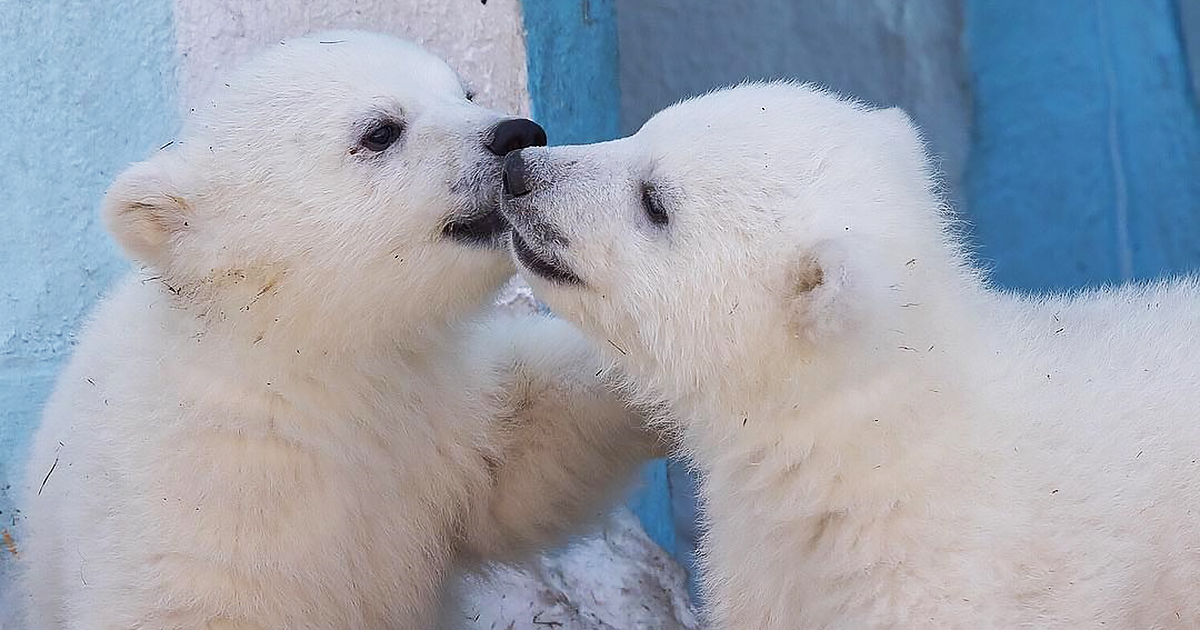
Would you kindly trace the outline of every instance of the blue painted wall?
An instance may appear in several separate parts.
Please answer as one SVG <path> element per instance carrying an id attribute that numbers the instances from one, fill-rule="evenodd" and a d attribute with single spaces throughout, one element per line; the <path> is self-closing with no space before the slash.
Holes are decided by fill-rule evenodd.
<path id="1" fill-rule="evenodd" d="M 621 97 L 618 80 L 617 27 L 614 0 L 525 0 L 523 6 L 528 64 L 528 77 L 532 116 L 547 128 L 550 144 L 578 144 L 612 139 L 619 135 Z M 675 550 L 675 536 L 666 463 L 658 460 L 644 470 L 642 490 L 632 499 L 631 506 L 652 539 L 668 550 Z"/>
<path id="2" fill-rule="evenodd" d="M 972 0 L 967 3 L 966 35 L 974 94 L 974 128 L 966 194 L 983 261 L 993 263 L 997 282 L 1012 287 L 1058 289 L 1155 276 L 1200 267 L 1200 129 L 1177 5 L 1172 0 L 1027 2 L 1016 0 Z"/>
<path id="3" fill-rule="evenodd" d="M 98 205 L 107 186 L 118 171 L 171 138 L 178 118 L 173 100 L 174 80 L 171 6 L 169 0 L 124 0 L 116 3 L 79 0 L 0 0 L 0 136 L 4 142 L 0 157 L 0 270 L 4 278 L 0 285 L 0 512 L 0 529 L 9 529 L 19 547 L 20 516 L 12 502 L 19 485 L 27 442 L 62 361 L 70 354 L 73 334 L 97 297 L 126 266 L 98 224 Z M 12 564 L 11 553 L 0 545 L 0 575 Z"/>

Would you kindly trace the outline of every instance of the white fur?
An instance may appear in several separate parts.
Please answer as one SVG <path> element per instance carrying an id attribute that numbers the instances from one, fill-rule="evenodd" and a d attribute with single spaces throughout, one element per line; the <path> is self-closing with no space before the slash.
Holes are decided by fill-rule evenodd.
<path id="1" fill-rule="evenodd" d="M 866 628 L 1165 628 L 1200 627 L 1200 365 L 1200 288 L 1192 279 L 1106 289 L 1061 296 L 1019 296 L 988 289 L 960 252 L 955 233 L 934 189 L 922 143 L 907 117 L 895 110 L 871 110 L 802 85 L 779 83 L 741 86 L 682 103 L 661 113 L 631 138 L 592 146 L 522 150 L 531 194 L 505 201 L 503 209 L 536 254 L 576 273 L 583 286 L 531 278 L 536 293 L 608 348 L 647 397 L 669 399 L 685 448 L 702 475 L 707 525 L 705 576 L 712 626 L 717 629 Z M 652 183 L 671 219 L 665 227 L 649 222 L 639 191 Z"/>
<path id="2" fill-rule="evenodd" d="M 500 160 L 482 146 L 500 115 L 467 102 L 458 78 L 444 63 L 410 44 L 364 33 L 335 33 L 283 43 L 236 73 L 189 117 L 179 141 L 120 176 L 107 197 L 104 215 L 117 239 L 148 268 L 125 279 L 95 312 L 46 410 L 29 467 L 27 561 L 31 628 L 424 629 L 461 623 L 444 592 L 455 575 L 491 559 L 514 559 L 553 543 L 605 510 L 655 445 L 639 418 L 597 380 L 603 359 L 567 324 L 542 317 L 508 318 L 487 314 L 491 298 L 513 271 L 504 250 L 455 243 L 440 235 L 444 220 L 494 208 Z M 366 122 L 381 114 L 404 120 L 402 142 L 376 155 L 358 145 Z"/>

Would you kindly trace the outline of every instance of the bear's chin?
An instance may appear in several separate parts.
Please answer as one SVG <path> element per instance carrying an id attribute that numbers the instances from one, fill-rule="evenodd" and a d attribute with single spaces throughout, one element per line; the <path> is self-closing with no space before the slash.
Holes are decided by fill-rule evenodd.
<path id="1" fill-rule="evenodd" d="M 499 249 L 505 245 L 505 236 L 510 227 L 503 215 L 496 209 L 491 209 L 469 215 L 451 218 L 445 224 L 442 230 L 443 236 L 451 240 L 468 246 Z"/>
<path id="2" fill-rule="evenodd" d="M 513 230 L 511 240 L 512 250 L 522 267 L 541 279 L 558 284 L 583 286 L 583 281 L 572 270 L 558 260 L 543 257 L 533 250 L 517 230 Z"/>

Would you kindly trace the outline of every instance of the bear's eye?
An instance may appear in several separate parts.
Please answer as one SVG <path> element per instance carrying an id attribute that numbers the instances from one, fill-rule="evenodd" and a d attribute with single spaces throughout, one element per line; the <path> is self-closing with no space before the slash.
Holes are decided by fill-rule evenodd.
<path id="1" fill-rule="evenodd" d="M 400 124 L 394 121 L 384 121 L 379 123 L 364 135 L 361 140 L 362 146 L 370 151 L 379 152 L 383 151 L 396 142 L 400 137 L 402 130 Z"/>
<path id="2" fill-rule="evenodd" d="M 467 88 L 464 95 L 467 101 L 472 102 L 474 101 L 477 95 L 473 89 Z"/>
<path id="3" fill-rule="evenodd" d="M 653 187 L 648 185 L 643 185 L 641 190 L 642 204 L 647 217 L 651 223 L 661 226 L 668 224 L 669 220 L 668 214 L 662 203 L 661 199 Z"/>

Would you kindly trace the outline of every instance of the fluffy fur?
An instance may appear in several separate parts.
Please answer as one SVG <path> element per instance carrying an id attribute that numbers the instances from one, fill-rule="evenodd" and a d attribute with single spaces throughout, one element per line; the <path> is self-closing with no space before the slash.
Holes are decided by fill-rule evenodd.
<path id="1" fill-rule="evenodd" d="M 27 554 L 31 628 L 124 629 L 424 629 L 460 625 L 443 592 L 457 573 L 491 559 L 514 559 L 553 543 L 605 510 L 655 445 L 636 415 L 596 379 L 603 360 L 569 325 L 550 319 L 488 316 L 491 298 L 514 269 L 497 243 L 456 241 L 445 226 L 494 217 L 501 159 L 484 148 L 502 115 L 468 102 L 459 79 L 444 63 L 413 45 L 366 33 L 335 33 L 281 43 L 236 73 L 189 115 L 179 141 L 118 177 L 105 200 L 104 216 L 114 236 L 145 269 L 126 278 L 96 310 L 46 409 L 30 463 Z M 396 143 L 378 152 L 361 139 L 385 120 L 403 129 Z"/>
<path id="2" fill-rule="evenodd" d="M 1200 626 L 1200 459 L 1200 287 L 1190 279 L 1057 296 L 1021 296 L 990 290 L 964 257 L 934 186 L 922 141 L 906 116 L 897 110 L 872 110 L 803 85 L 753 84 L 711 94 L 662 111 L 633 137 L 594 146 L 524 150 L 508 159 L 509 182 L 519 176 L 531 192 L 502 202 L 516 229 L 513 247 L 540 297 L 607 348 L 647 396 L 669 399 L 686 449 L 701 473 L 707 523 L 704 564 L 711 623 L 716 629 L 869 628 L 1159 628 Z"/>

